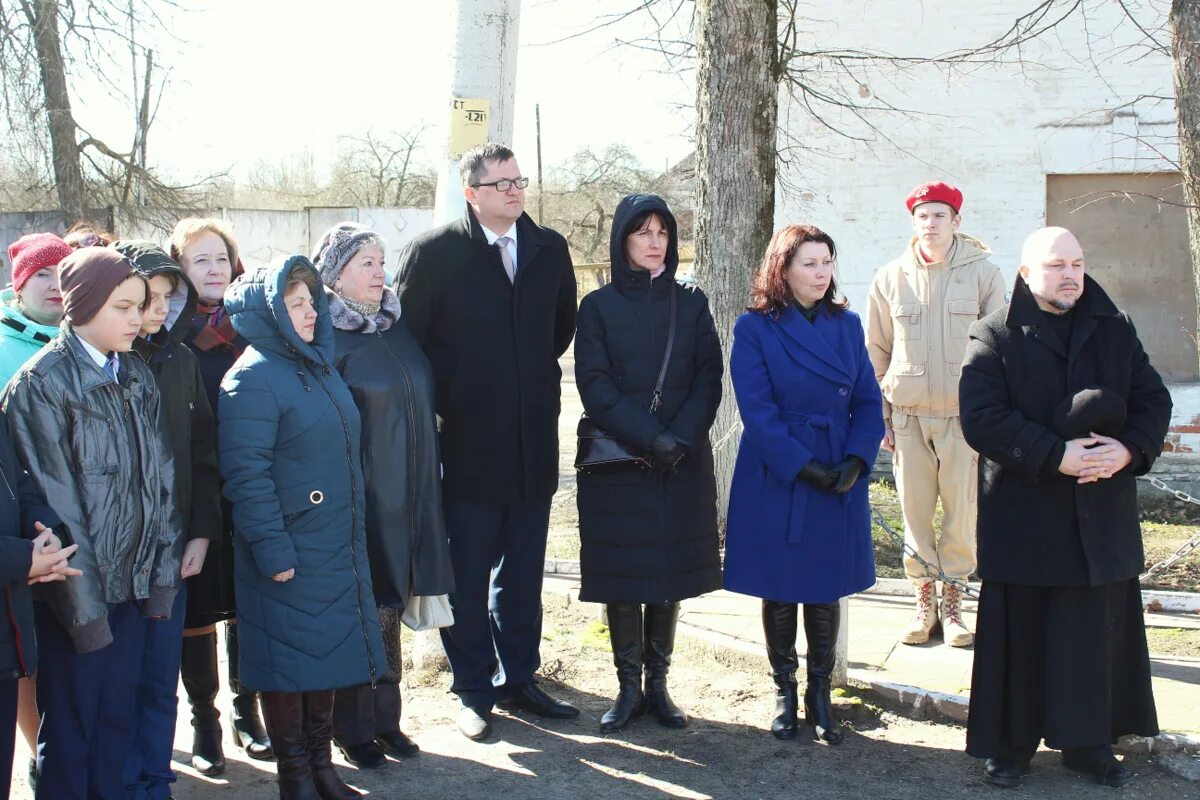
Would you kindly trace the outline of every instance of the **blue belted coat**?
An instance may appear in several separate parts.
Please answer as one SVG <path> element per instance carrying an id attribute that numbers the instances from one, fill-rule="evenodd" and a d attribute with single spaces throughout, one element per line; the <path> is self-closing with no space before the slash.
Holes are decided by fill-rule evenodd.
<path id="1" fill-rule="evenodd" d="M 840 495 L 819 491 L 796 477 L 810 459 L 835 465 L 850 454 L 873 466 L 884 431 L 881 394 L 866 352 L 864 330 L 856 313 L 823 307 L 811 323 L 791 305 L 776 317 L 749 311 L 736 321 L 729 369 L 744 428 L 731 486 L 727 531 L 724 585 L 729 590 L 780 602 L 829 603 L 873 585 L 875 578 L 868 503 L 868 474 L 864 474 L 847 494 Z"/>

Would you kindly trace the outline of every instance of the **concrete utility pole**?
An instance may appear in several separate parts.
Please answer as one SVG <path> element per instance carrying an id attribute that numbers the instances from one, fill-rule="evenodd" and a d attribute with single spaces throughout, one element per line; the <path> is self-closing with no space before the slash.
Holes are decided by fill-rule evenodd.
<path id="1" fill-rule="evenodd" d="M 442 156 L 435 201 L 435 223 L 441 224 L 460 218 L 466 207 L 457 165 L 462 153 L 471 146 L 489 141 L 510 145 L 512 141 L 520 7 L 520 0 L 457 0 L 453 5 L 454 18 L 451 23 L 451 81 L 443 112 L 451 118 L 442 145 Z M 424 631 L 414 635 L 413 665 L 418 669 L 447 664 L 438 631 Z"/>
<path id="2" fill-rule="evenodd" d="M 457 0 L 452 5 L 451 86 L 444 113 L 449 114 L 451 121 L 443 147 L 445 162 L 439 177 L 435 206 L 435 216 L 439 224 L 456 218 L 463 213 L 465 206 L 456 164 L 465 147 L 488 141 L 512 145 L 520 6 L 520 0 Z"/>

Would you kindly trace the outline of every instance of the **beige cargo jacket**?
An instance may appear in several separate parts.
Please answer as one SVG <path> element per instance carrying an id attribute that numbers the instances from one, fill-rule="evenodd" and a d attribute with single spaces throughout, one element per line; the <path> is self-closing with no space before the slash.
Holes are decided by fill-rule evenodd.
<path id="1" fill-rule="evenodd" d="M 874 277 L 867 296 L 866 323 L 868 352 L 884 397 L 884 418 L 890 428 L 892 410 L 920 416 L 943 418 L 958 416 L 958 383 L 971 323 L 1004 306 L 1007 291 L 999 269 L 987 259 L 991 249 L 975 238 L 957 232 L 955 244 L 947 261 L 927 265 L 918 253 L 915 236 L 901 256 L 880 269 Z"/>

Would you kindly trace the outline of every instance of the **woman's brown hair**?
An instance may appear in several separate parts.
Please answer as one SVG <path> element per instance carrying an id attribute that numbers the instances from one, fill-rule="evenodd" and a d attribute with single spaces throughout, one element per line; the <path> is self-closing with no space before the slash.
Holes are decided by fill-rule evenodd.
<path id="1" fill-rule="evenodd" d="M 288 295 L 298 286 L 303 285 L 308 288 L 315 308 L 318 294 L 321 289 L 321 285 L 314 268 L 307 264 L 294 264 L 290 269 L 285 280 L 284 295 Z"/>
<path id="2" fill-rule="evenodd" d="M 823 243 L 828 247 L 832 258 L 836 259 L 837 254 L 835 242 L 828 234 L 814 226 L 793 224 L 782 228 L 773 235 L 755 276 L 747 310 L 776 316 L 784 311 L 793 301 L 793 295 L 785 279 L 785 272 L 802 244 L 809 242 Z M 820 301 L 832 312 L 841 312 L 849 306 L 845 297 L 839 297 L 836 279 L 831 275 L 829 287 Z"/>

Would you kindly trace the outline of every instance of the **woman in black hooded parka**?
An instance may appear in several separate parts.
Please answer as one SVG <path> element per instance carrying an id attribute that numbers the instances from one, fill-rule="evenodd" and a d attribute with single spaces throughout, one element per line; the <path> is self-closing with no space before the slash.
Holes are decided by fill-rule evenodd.
<path id="1" fill-rule="evenodd" d="M 723 366 L 719 341 L 705 295 L 696 287 L 677 284 L 678 240 L 676 220 L 661 197 L 637 193 L 623 198 L 614 214 L 610 247 L 611 283 L 587 295 L 580 305 L 574 350 L 577 385 L 587 417 L 612 436 L 652 456 L 653 470 L 633 466 L 581 472 L 577 478 L 581 541 L 582 601 L 605 603 L 620 688 L 613 706 L 601 719 L 602 732 L 618 731 L 645 709 L 667 727 L 684 727 L 687 716 L 671 701 L 666 685 L 680 601 L 721 587 L 717 529 L 716 488 L 709 433 L 720 402 Z M 675 334 L 659 408 L 650 410 L 670 331 L 672 292 L 678 307 Z"/>

